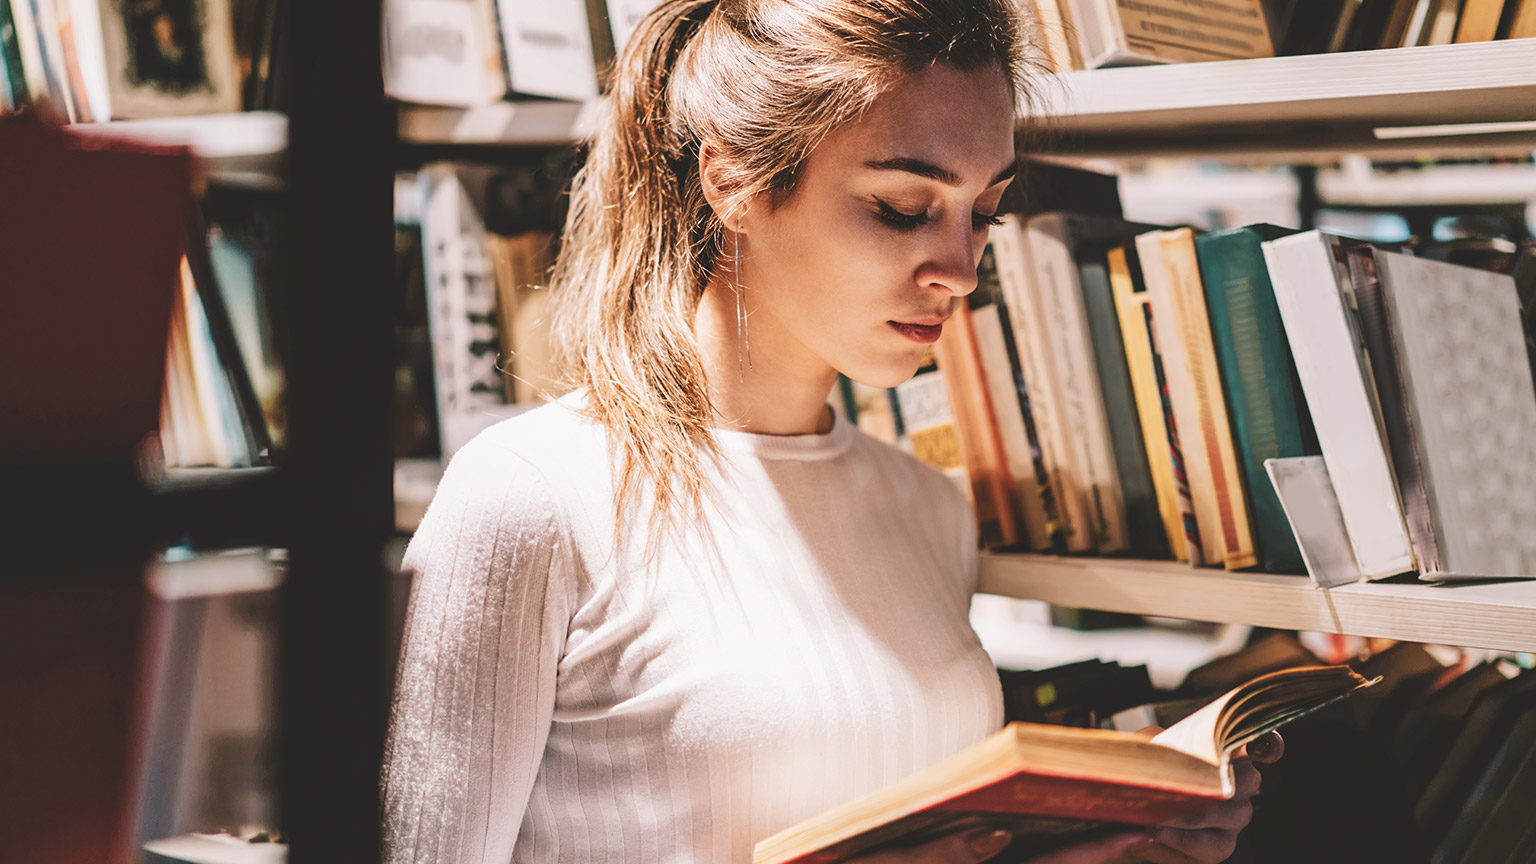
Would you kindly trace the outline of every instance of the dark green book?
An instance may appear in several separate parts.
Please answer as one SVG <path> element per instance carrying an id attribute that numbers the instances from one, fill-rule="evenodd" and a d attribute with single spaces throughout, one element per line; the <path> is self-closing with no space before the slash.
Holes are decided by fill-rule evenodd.
<path id="1" fill-rule="evenodd" d="M 1261 224 L 1198 235 L 1195 242 L 1223 387 L 1233 424 L 1240 461 L 1251 496 L 1259 557 L 1268 572 L 1304 572 L 1304 563 L 1282 507 L 1263 466 L 1266 459 L 1320 454 L 1315 433 L 1298 380 L 1262 250 L 1261 243 L 1298 232 L 1271 225 Z"/>
<path id="2" fill-rule="evenodd" d="M 0 92 L 11 106 L 19 108 L 31 103 L 31 96 L 27 84 L 20 49 L 19 36 L 10 6 L 11 0 L 0 0 Z"/>
<path id="3" fill-rule="evenodd" d="M 1125 505 L 1131 553 L 1137 557 L 1161 559 L 1171 555 L 1158 506 L 1138 415 L 1108 271 L 1106 251 L 1113 241 L 1084 242 L 1074 251 L 1101 392 L 1109 422 L 1111 442 Z M 1133 234 L 1128 233 L 1117 239 L 1122 242 Z"/>

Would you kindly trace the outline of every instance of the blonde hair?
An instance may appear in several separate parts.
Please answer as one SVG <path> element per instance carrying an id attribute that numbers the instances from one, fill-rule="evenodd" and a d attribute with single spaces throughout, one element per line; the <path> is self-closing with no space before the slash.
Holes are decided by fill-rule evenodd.
<path id="1" fill-rule="evenodd" d="M 709 429 L 716 423 L 701 357 L 693 340 L 692 317 L 722 246 L 723 226 L 705 198 L 699 175 L 699 149 L 706 142 L 724 158 L 718 183 L 732 209 L 765 193 L 768 207 L 779 206 L 794 192 L 802 163 L 829 131 L 856 118 L 900 79 L 940 62 L 967 71 L 993 67 L 1003 70 L 1017 96 L 1027 81 L 1022 24 L 1011 0 L 663 0 L 640 24 L 617 63 L 605 118 L 594 136 L 585 164 L 574 179 L 561 256 L 552 275 L 556 348 L 573 384 L 587 388 L 587 412 L 609 430 L 618 470 L 615 529 L 621 537 L 629 511 L 651 486 L 650 547 L 682 507 L 698 514 L 705 485 L 703 459 L 719 453 Z"/>

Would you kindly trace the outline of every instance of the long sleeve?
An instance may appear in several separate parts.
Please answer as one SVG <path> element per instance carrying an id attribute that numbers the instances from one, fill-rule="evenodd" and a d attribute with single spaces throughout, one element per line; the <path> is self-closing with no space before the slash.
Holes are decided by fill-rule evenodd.
<path id="1" fill-rule="evenodd" d="M 557 669 L 575 596 L 575 564 L 563 517 L 540 472 L 512 452 L 488 442 L 474 442 L 455 457 L 406 553 L 405 566 L 414 573 L 383 770 L 385 860 L 394 864 L 409 862 L 509 862 L 548 737 L 555 699 Z"/>

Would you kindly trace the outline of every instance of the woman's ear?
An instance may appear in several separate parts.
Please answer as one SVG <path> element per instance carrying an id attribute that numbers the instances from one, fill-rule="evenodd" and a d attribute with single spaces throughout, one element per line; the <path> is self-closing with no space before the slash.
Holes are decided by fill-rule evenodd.
<path id="1" fill-rule="evenodd" d="M 739 193 L 739 184 L 733 181 L 733 166 L 731 160 L 718 145 L 706 142 L 699 147 L 699 174 L 705 199 L 726 229 L 744 234 L 743 218 L 747 208 Z"/>

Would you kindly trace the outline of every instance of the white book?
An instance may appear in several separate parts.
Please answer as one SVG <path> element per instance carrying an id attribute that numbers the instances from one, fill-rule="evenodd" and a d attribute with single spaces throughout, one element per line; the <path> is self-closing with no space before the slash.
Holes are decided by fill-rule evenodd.
<path id="1" fill-rule="evenodd" d="M 640 21 L 654 8 L 659 5 L 660 0 L 607 0 L 608 18 L 611 26 L 615 53 L 621 52 L 633 34 Z"/>
<path id="2" fill-rule="evenodd" d="M 1536 576 L 1536 402 L 1536 394 L 1523 331 L 1515 281 L 1508 275 L 1378 250 L 1374 253 L 1413 454 L 1427 502 L 1431 535 L 1421 547 L 1420 570 L 1424 579 L 1441 580 L 1459 577 Z"/>
<path id="3" fill-rule="evenodd" d="M 1070 231 L 1065 214 L 1051 213 L 1031 217 L 1026 224 L 1037 289 L 1043 304 L 1056 377 L 1053 383 L 1068 440 L 1074 450 L 1074 461 L 1083 470 L 1085 505 L 1092 518 L 1096 550 L 1101 553 L 1121 552 L 1129 547 L 1124 501 L 1097 369 L 1083 295 L 1072 250 Z"/>
<path id="4" fill-rule="evenodd" d="M 422 186 L 423 210 L 421 216 L 424 270 L 441 442 L 445 460 L 482 430 L 518 412 L 505 403 L 496 312 L 496 287 L 482 219 L 453 166 L 440 164 L 427 166 L 417 175 Z"/>
<path id="5" fill-rule="evenodd" d="M 1273 48 L 1261 0 L 1226 0 L 1220 3 L 1191 4 L 1188 0 L 1067 0 L 1084 68 L 1265 57 L 1273 56 Z"/>
<path id="6" fill-rule="evenodd" d="M 1002 319 L 995 304 L 972 310 L 971 315 L 975 339 L 982 361 L 982 372 L 994 410 L 999 435 L 1026 532 L 1028 546 L 1033 549 L 1049 549 L 1051 529 L 1036 474 L 1032 452 L 1006 343 L 1013 335 L 1004 333 Z"/>
<path id="7" fill-rule="evenodd" d="M 1000 287 L 1011 316 L 1015 340 L 1028 391 L 1039 444 L 1061 523 L 1059 527 L 1069 552 L 1093 551 L 1095 541 L 1081 491 L 1085 474 L 1077 465 L 1063 429 L 1061 414 L 1052 381 L 1054 377 L 1052 354 L 1046 328 L 1041 292 L 1034 283 L 1030 246 L 1019 217 L 1009 214 L 991 233 Z"/>
<path id="8" fill-rule="evenodd" d="M 1163 260 L 1162 238 L 1174 232 L 1154 231 L 1138 235 L 1135 242 L 1152 315 L 1154 335 L 1163 364 L 1170 405 L 1200 536 L 1204 563 L 1225 566 L 1226 549 L 1210 456 L 1203 437 L 1199 433 L 1199 405 L 1190 373 L 1185 343 L 1178 326 L 1172 289 Z"/>
<path id="9" fill-rule="evenodd" d="M 503 45 L 507 56 L 510 89 L 520 93 L 577 101 L 593 100 L 598 94 L 597 61 L 593 44 L 593 31 L 586 0 L 497 0 Z"/>
<path id="10" fill-rule="evenodd" d="M 112 118 L 110 91 L 110 76 L 107 69 L 99 6 L 96 0 L 58 0 L 62 16 L 67 14 L 74 44 L 76 56 L 89 104 L 90 115 L 87 119 L 93 122 L 109 122 Z"/>
<path id="11" fill-rule="evenodd" d="M 1342 239 L 1316 230 L 1265 242 L 1263 248 L 1278 305 L 1329 474 L 1360 570 L 1370 580 L 1413 570 L 1414 560 L 1376 403 L 1373 383 L 1350 304 L 1352 293 Z"/>
<path id="12" fill-rule="evenodd" d="M 494 17 L 480 0 L 388 0 L 385 9 L 384 80 L 387 95 L 406 102 L 465 107 L 500 101 L 507 89 L 496 33 L 492 31 Z"/>

